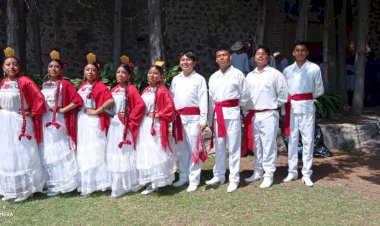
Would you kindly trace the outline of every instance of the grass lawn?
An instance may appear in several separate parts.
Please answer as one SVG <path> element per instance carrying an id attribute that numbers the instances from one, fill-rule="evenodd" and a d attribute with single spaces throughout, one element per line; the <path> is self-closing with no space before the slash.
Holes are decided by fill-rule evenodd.
<path id="1" fill-rule="evenodd" d="M 316 186 L 309 189 L 298 181 L 288 184 L 276 184 L 269 189 L 263 190 L 258 188 L 259 182 L 249 185 L 242 183 L 236 192 L 226 193 L 227 184 L 211 187 L 205 187 L 204 180 L 210 178 L 213 161 L 212 158 L 204 167 L 201 185 L 197 191 L 190 194 L 186 192 L 186 187 L 181 188 L 165 187 L 152 195 L 144 196 L 133 193 L 117 199 L 110 198 L 110 192 L 96 193 L 88 197 L 81 197 L 75 192 L 51 198 L 38 194 L 21 204 L 15 204 L 11 202 L 0 201 L 0 225 L 380 225 L 380 194 L 369 191 L 355 190 L 343 187 L 327 186 Z"/>

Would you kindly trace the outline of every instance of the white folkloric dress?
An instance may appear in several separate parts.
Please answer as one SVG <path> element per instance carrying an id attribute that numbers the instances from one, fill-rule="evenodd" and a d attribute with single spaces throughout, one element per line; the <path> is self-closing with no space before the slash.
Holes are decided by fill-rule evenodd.
<path id="1" fill-rule="evenodd" d="M 136 162 L 137 168 L 139 171 L 139 181 L 140 185 L 145 185 L 152 182 L 152 188 L 163 187 L 172 184 L 175 178 L 174 174 L 176 170 L 175 165 L 176 161 L 174 153 L 168 148 L 164 150 L 161 144 L 160 127 L 160 123 L 157 117 L 154 121 L 154 128 L 157 132 L 155 136 L 152 136 L 151 132 L 152 118 L 147 116 L 149 112 L 153 112 L 153 108 L 156 88 L 150 86 L 142 96 L 146 106 L 145 114 L 140 127 L 136 150 L 137 151 Z"/>
<path id="2" fill-rule="evenodd" d="M 125 104 L 126 100 L 125 95 L 125 89 L 120 87 L 112 91 L 112 95 L 115 102 L 114 109 L 115 115 L 111 119 L 110 127 L 109 128 L 107 138 L 107 148 L 106 148 L 108 168 L 111 174 L 111 185 L 112 191 L 115 195 L 119 195 L 132 190 L 139 187 L 138 172 L 136 168 L 136 150 L 133 149 L 133 141 L 131 145 L 127 144 L 122 145 L 122 148 L 119 148 L 119 143 L 123 141 L 124 124 L 120 120 L 117 113 L 125 112 Z M 128 131 L 126 139 L 132 141 L 132 137 L 130 129 Z"/>
<path id="3" fill-rule="evenodd" d="M 78 123 L 77 142 L 77 159 L 80 172 L 80 184 L 77 190 L 83 194 L 89 194 L 96 191 L 104 191 L 110 187 L 110 175 L 106 163 L 105 148 L 106 150 L 106 132 L 101 130 L 100 121 L 98 115 L 88 115 L 84 112 L 86 108 L 96 109 L 94 99 L 88 99 L 87 96 L 92 90 L 92 85 L 86 84 L 77 91 L 83 100 L 83 108 L 79 111 L 77 119 Z"/>
<path id="4" fill-rule="evenodd" d="M 28 140 L 26 137 L 22 137 L 21 141 L 18 139 L 21 132 L 23 121 L 22 115 L 19 113 L 21 106 L 20 92 L 16 81 L 5 81 L 0 90 L 0 144 L 0 192 L 3 196 L 13 198 L 25 196 L 28 196 L 33 193 L 42 191 L 45 182 L 43 174 L 43 170 L 38 152 L 38 146 L 34 137 L 33 124 L 30 117 L 26 117 L 26 133 L 32 136 L 32 140 Z M 24 105 L 25 109 L 29 108 L 25 100 Z"/>
<path id="5" fill-rule="evenodd" d="M 64 118 L 64 114 L 56 113 L 56 121 L 61 126 L 57 129 L 53 124 L 46 128 L 47 123 L 52 121 L 53 113 L 52 111 L 47 111 L 43 116 L 43 142 L 40 146 L 41 161 L 44 168 L 46 180 L 46 185 L 50 193 L 51 192 L 59 192 L 64 193 L 72 191 L 78 187 L 79 177 L 79 171 L 75 153 L 75 145 L 68 135 Z M 44 83 L 41 91 L 45 98 L 46 109 L 54 109 L 55 103 L 55 96 L 57 89 L 58 81 L 49 81 Z M 62 83 L 60 87 L 60 92 L 58 96 L 58 107 L 62 107 Z"/>

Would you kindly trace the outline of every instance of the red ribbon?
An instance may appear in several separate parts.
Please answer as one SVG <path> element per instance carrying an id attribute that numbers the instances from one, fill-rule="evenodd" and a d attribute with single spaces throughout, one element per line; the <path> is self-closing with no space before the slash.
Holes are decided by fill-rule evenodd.
<path id="1" fill-rule="evenodd" d="M 201 131 L 199 131 L 197 139 L 196 148 L 197 150 L 193 152 L 192 153 L 192 158 L 194 163 L 196 164 L 200 163 L 199 162 L 200 159 L 203 163 L 204 162 L 208 159 L 208 154 L 206 150 L 205 143 L 204 145 L 204 140 L 202 136 Z"/>
<path id="2" fill-rule="evenodd" d="M 313 94 L 311 93 L 304 93 L 302 94 L 297 94 L 290 96 L 289 94 L 288 98 L 288 102 L 285 105 L 285 135 L 288 136 L 290 135 L 290 120 L 291 104 L 291 100 L 299 101 L 302 100 L 312 100 L 313 98 Z"/>
<path id="3" fill-rule="evenodd" d="M 18 138 L 20 142 L 22 138 L 22 137 L 26 137 L 29 140 L 31 140 L 31 135 L 27 134 L 26 131 L 26 115 L 24 105 L 24 97 L 22 87 L 19 86 L 20 97 L 21 105 L 21 112 L 23 121 L 22 125 L 21 132 Z M 17 84 L 20 84 L 19 81 L 19 79 L 17 79 Z"/>
<path id="4" fill-rule="evenodd" d="M 126 139 L 128 131 L 129 112 L 128 101 L 128 88 L 130 84 L 129 82 L 128 82 L 125 88 L 125 93 L 124 91 L 125 99 L 125 103 L 124 116 L 122 120 L 124 126 L 123 131 L 123 141 L 121 141 L 118 145 L 119 148 L 121 149 L 123 145 L 123 144 L 130 145 L 132 144 L 131 141 Z M 120 120 L 120 117 L 119 118 Z"/>
<path id="5" fill-rule="evenodd" d="M 217 102 L 215 102 L 215 106 L 213 115 L 212 120 L 212 126 L 211 128 L 212 132 L 211 147 L 212 149 L 214 145 L 213 141 L 214 137 L 214 117 L 216 113 L 217 118 L 216 118 L 218 125 L 218 137 L 225 137 L 227 133 L 226 130 L 224 119 L 223 111 L 223 107 L 235 107 L 239 106 L 239 99 L 230 99 L 232 100 L 228 100 Z"/>
<path id="6" fill-rule="evenodd" d="M 182 121 L 180 115 L 200 115 L 200 109 L 197 107 L 186 107 L 176 110 L 175 119 L 173 123 L 173 136 L 175 140 L 176 144 L 177 142 L 178 141 L 183 141 L 183 128 Z"/>
<path id="7" fill-rule="evenodd" d="M 60 124 L 56 122 L 56 115 L 58 108 L 59 93 L 60 91 L 61 80 L 58 80 L 57 86 L 54 99 L 54 106 L 52 120 L 51 122 L 47 122 L 45 126 L 48 127 L 51 125 L 53 125 L 57 128 L 55 129 L 59 129 L 61 126 Z"/>
<path id="8" fill-rule="evenodd" d="M 123 140 L 125 141 L 121 141 L 118 145 L 119 148 L 121 149 L 124 144 L 129 145 L 131 145 L 133 143 L 129 140 Z"/>

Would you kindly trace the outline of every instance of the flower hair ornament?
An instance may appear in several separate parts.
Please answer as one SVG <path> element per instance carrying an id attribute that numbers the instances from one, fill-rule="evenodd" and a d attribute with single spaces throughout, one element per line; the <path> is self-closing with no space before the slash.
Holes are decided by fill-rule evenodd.
<path id="1" fill-rule="evenodd" d="M 15 57 L 15 50 L 13 48 L 9 47 L 8 46 L 5 50 L 4 48 L 4 54 L 6 58 L 13 57 Z"/>
<path id="2" fill-rule="evenodd" d="M 127 65 L 133 72 L 135 65 L 131 62 L 130 61 L 128 56 L 126 55 L 122 55 L 120 58 L 121 65 L 122 64 Z"/>
<path id="3" fill-rule="evenodd" d="M 95 54 L 90 52 L 90 53 L 86 55 L 86 57 L 88 64 L 92 64 L 96 66 L 99 71 L 100 71 L 101 65 L 99 63 L 95 63 L 97 62 L 96 56 Z"/>

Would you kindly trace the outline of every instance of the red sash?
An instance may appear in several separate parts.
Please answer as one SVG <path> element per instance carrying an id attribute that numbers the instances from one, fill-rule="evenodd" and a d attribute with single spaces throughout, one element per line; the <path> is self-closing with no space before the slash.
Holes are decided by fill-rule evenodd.
<path id="1" fill-rule="evenodd" d="M 239 99 L 233 99 L 229 100 L 226 100 L 218 102 L 215 102 L 214 113 L 213 112 L 212 123 L 212 128 L 211 126 L 212 131 L 211 148 L 213 148 L 214 128 L 214 117 L 216 113 L 217 118 L 216 118 L 218 125 L 218 137 L 225 137 L 227 133 L 226 130 L 223 112 L 223 107 L 235 107 L 239 106 Z"/>
<path id="2" fill-rule="evenodd" d="M 289 94 L 288 98 L 288 102 L 285 105 L 285 135 L 288 136 L 290 135 L 290 120 L 291 104 L 291 100 L 299 101 L 302 100 L 312 100 L 313 98 L 313 94 L 311 93 L 304 93 L 302 94 L 297 94 L 290 96 Z"/>
<path id="3" fill-rule="evenodd" d="M 276 110 L 277 109 L 263 109 L 261 110 L 249 110 L 249 111 L 244 120 L 244 132 L 243 139 L 244 139 L 243 143 L 243 147 L 241 150 L 241 156 L 245 156 L 248 151 L 247 149 L 254 151 L 254 143 L 253 128 L 252 119 L 255 115 L 256 113 L 261 112 Z"/>
<path id="4" fill-rule="evenodd" d="M 175 118 L 173 128 L 173 134 L 176 144 L 177 142 L 178 141 L 182 141 L 183 139 L 183 127 L 180 115 L 200 115 L 200 109 L 197 107 L 186 107 L 176 110 Z"/>

